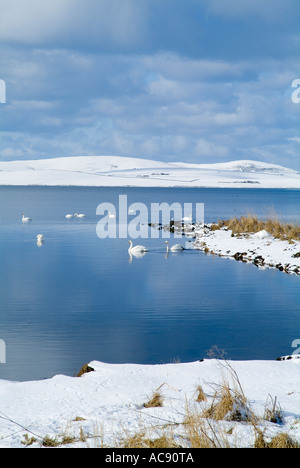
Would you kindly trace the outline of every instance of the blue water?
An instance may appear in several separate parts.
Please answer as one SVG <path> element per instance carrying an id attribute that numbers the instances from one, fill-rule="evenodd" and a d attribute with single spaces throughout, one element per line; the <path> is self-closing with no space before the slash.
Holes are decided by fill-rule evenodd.
<path id="1" fill-rule="evenodd" d="M 84 363 L 94 360 L 115 363 L 127 362 L 149 364 L 170 362 L 177 360 L 184 362 L 205 358 L 212 347 L 217 346 L 230 359 L 274 359 L 280 355 L 292 353 L 291 343 L 300 337 L 300 277 L 287 275 L 274 269 L 260 270 L 252 265 L 225 259 L 190 250 L 166 256 L 164 238 L 151 238 L 134 241 L 146 245 L 150 251 L 142 258 L 130 260 L 128 253 L 128 239 L 98 239 L 96 232 L 98 203 L 109 202 L 118 205 L 119 194 L 127 194 L 129 203 L 142 202 L 148 206 L 156 202 L 205 203 L 205 222 L 241 215 L 250 212 L 264 218 L 275 213 L 281 220 L 300 221 L 300 190 L 225 189 L 153 189 L 0 187 L 0 339 L 6 343 L 6 364 L 0 364 L 0 379 L 26 380 L 47 378 L 57 374 L 75 375 Z M 85 219 L 66 220 L 65 215 L 74 212 L 87 214 Z M 45 234 L 46 241 L 42 247 L 38 247 L 35 240 L 38 233 Z M 21 221 L 22 212 L 34 220 L 24 226 Z"/>

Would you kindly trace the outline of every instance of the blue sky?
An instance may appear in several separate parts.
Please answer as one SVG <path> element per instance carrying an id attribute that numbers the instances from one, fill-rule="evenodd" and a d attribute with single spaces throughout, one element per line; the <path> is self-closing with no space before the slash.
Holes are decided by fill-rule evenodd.
<path id="1" fill-rule="evenodd" d="M 300 0 L 84 0 L 0 0 L 0 78 L 6 82 L 6 104 L 0 104 L 0 161 L 86 155 L 118 155 L 168 161 L 210 163 L 244 159 L 264 161 L 300 170 L 300 105 L 292 101 L 292 82 L 300 77 Z"/>

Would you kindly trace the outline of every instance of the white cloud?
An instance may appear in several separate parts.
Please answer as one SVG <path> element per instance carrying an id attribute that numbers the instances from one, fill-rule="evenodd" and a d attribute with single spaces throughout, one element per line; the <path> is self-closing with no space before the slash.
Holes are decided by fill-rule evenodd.
<path id="1" fill-rule="evenodd" d="M 226 156 L 228 155 L 228 149 L 224 146 L 215 144 L 208 141 L 202 138 L 196 142 L 195 154 L 201 157 L 207 157 L 220 159 L 218 158 Z"/>
<path id="2" fill-rule="evenodd" d="M 280 46 L 275 28 L 260 35 L 258 40 L 252 35 L 256 25 L 262 22 L 255 17 L 264 18 L 271 7 L 270 19 L 280 17 L 281 6 L 294 4 L 294 0 L 266 2 L 233 0 L 211 0 L 206 2 L 190 1 L 198 15 L 191 19 L 192 8 L 187 7 L 188 2 L 176 0 L 86 0 L 55 0 L 48 2 L 37 0 L 0 0 L 0 39 L 4 44 L 0 57 L 1 76 L 7 84 L 7 104 L 1 107 L 0 122 L 1 135 L 0 156 L 7 158 L 19 156 L 23 158 L 87 154 L 113 154 L 149 157 L 155 159 L 167 158 L 197 162 L 206 162 L 250 155 L 279 158 L 282 151 L 292 154 L 298 143 L 297 139 L 300 107 L 291 103 L 291 83 L 298 75 L 300 63 L 293 47 L 277 58 L 275 48 Z M 258 59 L 255 53 L 271 36 L 273 56 Z M 245 27 L 246 40 L 241 43 L 236 32 Z M 228 34 L 229 25 L 238 25 L 236 29 Z M 255 45 L 250 56 L 246 45 Z M 212 14 L 204 15 L 204 3 Z M 223 17 L 242 20 L 226 22 Z M 221 37 L 215 26 L 221 23 Z"/>
<path id="3" fill-rule="evenodd" d="M 122 1 L 118 0 L 71 0 L 53 0 L 49 1 L 31 0 L 1 0 L 0 29 L 0 40 L 5 41 L 38 46 L 58 43 L 65 46 L 102 46 L 107 48 L 111 45 L 120 47 L 123 49 L 134 44 L 144 33 L 144 9 L 139 1 L 133 0 Z"/>

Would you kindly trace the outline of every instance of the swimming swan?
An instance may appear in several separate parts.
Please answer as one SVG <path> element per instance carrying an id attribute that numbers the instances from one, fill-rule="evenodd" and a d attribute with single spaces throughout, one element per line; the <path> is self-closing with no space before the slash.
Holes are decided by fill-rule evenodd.
<path id="1" fill-rule="evenodd" d="M 24 223 L 32 221 L 32 219 L 28 217 L 24 217 L 26 216 L 23 214 L 22 215 L 22 222 Z"/>
<path id="2" fill-rule="evenodd" d="M 74 217 L 75 216 L 71 214 L 67 214 L 66 217 L 68 219 L 70 219 Z"/>
<path id="3" fill-rule="evenodd" d="M 170 249 L 169 243 L 167 240 L 165 243 L 167 246 L 167 252 L 172 251 L 170 252 L 174 252 L 183 251 L 184 249 L 184 247 L 182 245 L 178 244 L 173 245 Z"/>
<path id="4" fill-rule="evenodd" d="M 84 218 L 87 216 L 84 214 L 79 214 L 75 213 L 74 216 L 76 218 Z"/>
<path id="5" fill-rule="evenodd" d="M 133 254 L 147 252 L 147 248 L 143 246 L 139 245 L 133 247 L 133 245 L 132 241 L 129 241 L 130 246 L 128 250 L 129 254 Z"/>

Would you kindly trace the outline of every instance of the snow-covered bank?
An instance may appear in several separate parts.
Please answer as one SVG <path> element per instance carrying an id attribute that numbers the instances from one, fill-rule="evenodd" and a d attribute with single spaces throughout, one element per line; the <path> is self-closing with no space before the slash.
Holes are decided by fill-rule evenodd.
<path id="1" fill-rule="evenodd" d="M 72 157 L 42 160 L 6 162 L 0 162 L 0 185 L 81 186 L 104 186 L 163 187 L 201 187 L 242 188 L 246 187 L 257 188 L 293 188 L 300 189 L 300 172 L 280 166 L 256 161 L 237 161 L 221 164 L 190 164 L 177 162 L 170 163 L 133 158 L 110 156 L 86 156 L 84 157 Z"/>
<path id="2" fill-rule="evenodd" d="M 195 248 L 217 255 L 245 262 L 250 262 L 260 268 L 276 268 L 287 273 L 300 275 L 300 241 L 295 241 L 292 243 L 274 238 L 265 231 L 261 231 L 257 233 L 249 234 L 232 235 L 232 231 L 225 227 L 218 230 L 212 230 L 208 227 L 200 227 L 193 232 L 196 238 L 193 244 Z"/>
<path id="3" fill-rule="evenodd" d="M 77 378 L 58 375 L 49 380 L 26 382 L 16 382 L 0 381 L 0 447 L 23 447 L 23 442 L 32 438 L 38 440 L 31 447 L 39 447 L 43 438 L 79 437 L 84 434 L 87 438 L 86 442 L 72 442 L 78 447 L 89 445 L 93 448 L 95 441 L 92 436 L 102 434 L 102 443 L 111 447 L 116 447 L 120 438 L 135 434 L 148 427 L 155 429 L 158 438 L 158 427 L 169 424 L 178 440 L 182 444 L 183 425 L 187 402 L 199 410 L 200 404 L 196 402 L 197 387 L 201 386 L 207 397 L 207 405 L 211 404 L 214 385 L 221 384 L 225 377 L 231 383 L 232 372 L 230 368 L 236 373 L 251 410 L 259 419 L 259 426 L 264 431 L 266 440 L 281 432 L 287 433 L 300 443 L 300 359 L 295 355 L 292 359 L 280 361 L 231 361 L 229 370 L 226 362 L 212 359 L 192 363 L 157 365 L 149 366 L 145 365 L 121 364 L 116 365 L 94 362 L 89 364 L 94 371 Z M 254 441 L 253 427 L 243 422 L 226 422 L 229 433 L 228 438 L 234 447 L 245 447 L 253 445 Z M 270 397 L 276 400 L 280 406 L 282 415 L 282 424 L 271 423 L 263 419 L 267 402 Z M 143 406 L 158 388 L 163 396 L 163 407 L 147 408 Z"/>

